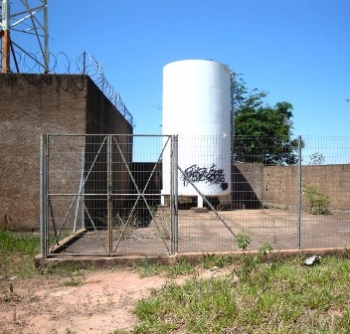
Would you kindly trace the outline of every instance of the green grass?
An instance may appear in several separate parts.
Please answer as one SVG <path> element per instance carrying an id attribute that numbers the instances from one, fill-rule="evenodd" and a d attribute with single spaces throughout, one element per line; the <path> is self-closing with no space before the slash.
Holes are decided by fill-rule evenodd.
<path id="1" fill-rule="evenodd" d="M 233 291 L 228 280 L 216 279 L 206 279 L 192 278 L 187 280 L 181 285 L 170 283 L 160 290 L 153 290 L 151 298 L 138 302 L 135 311 L 142 324 L 135 329 L 133 333 L 171 333 L 171 331 L 181 328 L 185 325 L 187 332 L 192 333 L 208 333 L 213 330 L 220 330 L 231 323 L 237 316 L 238 312 Z"/>
<path id="2" fill-rule="evenodd" d="M 34 264 L 34 256 L 40 252 L 40 239 L 39 235 L 32 233 L 23 233 L 0 229 L 0 255 L 1 259 L 0 264 L 0 275 L 4 278 L 15 276 L 22 278 L 30 277 L 37 274 Z"/>
<path id="3" fill-rule="evenodd" d="M 146 258 L 139 262 L 136 268 L 142 278 L 143 277 L 158 275 L 162 275 L 173 278 L 186 275 L 196 273 L 196 268 L 189 262 L 184 258 L 180 258 L 175 264 L 171 266 L 158 262 L 154 262 L 150 261 Z"/>
<path id="4" fill-rule="evenodd" d="M 8 229 L 0 229 L 0 280 L 2 279 L 6 280 L 11 277 L 15 276 L 20 279 L 30 278 L 36 276 L 44 274 L 51 275 L 66 275 L 70 276 L 72 273 L 76 273 L 80 271 L 77 265 L 60 263 L 47 266 L 39 271 L 35 266 L 34 257 L 41 252 L 40 243 L 40 237 L 38 233 L 13 231 Z M 78 284 L 75 282 L 69 282 L 66 284 Z M 93 270 L 95 268 L 85 268 Z"/>
<path id="5" fill-rule="evenodd" d="M 40 236 L 32 233 L 25 233 L 13 232 L 8 230 L 4 230 L 0 229 L 0 250 L 1 254 L 10 254 L 15 253 L 23 255 L 31 255 L 39 252 L 40 248 Z"/>
<path id="6" fill-rule="evenodd" d="M 215 254 L 206 253 L 205 255 L 204 253 L 200 261 L 200 266 L 205 269 L 209 269 L 215 267 L 222 268 L 231 264 L 235 262 L 235 258 L 232 256 L 222 256 Z"/>
<path id="7" fill-rule="evenodd" d="M 128 333 L 273 333 L 328 333 L 332 334 L 345 333 L 350 333 L 350 258 L 338 256 L 331 256 L 323 259 L 319 265 L 312 267 L 304 267 L 302 259 L 298 258 L 276 262 L 264 263 L 248 258 L 240 259 L 235 271 L 226 277 L 205 279 L 189 278 L 182 284 L 169 283 L 160 290 L 153 290 L 150 297 L 137 302 L 134 312 L 139 320 L 139 325 Z M 203 257 L 205 265 L 215 263 L 220 258 L 213 255 Z M 123 333 L 121 330 L 114 333 Z"/>
<path id="8" fill-rule="evenodd" d="M 303 333 L 327 333 L 331 334 L 350 333 L 350 254 L 324 257 L 319 264 L 312 267 L 304 267 L 302 258 L 265 262 L 260 260 L 265 256 L 263 252 L 257 256 L 245 256 L 239 257 L 204 254 L 198 266 L 193 266 L 184 258 L 180 258 L 172 267 L 157 263 L 152 263 L 145 258 L 136 268 L 142 276 L 161 275 L 172 277 L 193 274 L 181 284 L 170 283 L 158 290 L 152 290 L 150 297 L 137 302 L 134 311 L 140 322 L 130 333 L 227 333 L 281 333 L 286 334 Z M 39 273 L 34 266 L 33 257 L 40 252 L 40 244 L 39 235 L 32 233 L 22 233 L 5 230 L 0 230 L 0 276 L 3 281 L 15 276 L 23 279 L 42 274 L 57 274 L 68 273 L 68 278 L 62 285 L 76 286 L 82 283 L 74 274 L 78 270 L 74 266 L 68 267 L 47 268 L 44 273 Z M 215 267 L 221 268 L 233 264 L 231 273 L 225 277 L 204 279 L 198 277 L 199 268 L 209 269 Z M 115 333 L 128 333 L 116 329 Z"/>

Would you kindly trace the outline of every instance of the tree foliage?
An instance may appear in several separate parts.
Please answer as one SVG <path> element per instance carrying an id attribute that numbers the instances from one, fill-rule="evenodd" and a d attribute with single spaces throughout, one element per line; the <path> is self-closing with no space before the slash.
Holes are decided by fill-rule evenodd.
<path id="1" fill-rule="evenodd" d="M 298 145 L 298 139 L 291 139 L 292 133 L 292 127 L 293 107 L 291 103 L 287 102 L 279 102 L 273 107 L 263 102 L 268 93 L 255 89 L 251 92 L 248 92 L 244 81 L 240 80 L 235 83 L 234 98 L 235 133 L 233 146 L 234 160 L 242 162 L 261 162 L 265 164 L 269 164 L 292 165 L 297 163 L 298 159 L 296 152 Z"/>

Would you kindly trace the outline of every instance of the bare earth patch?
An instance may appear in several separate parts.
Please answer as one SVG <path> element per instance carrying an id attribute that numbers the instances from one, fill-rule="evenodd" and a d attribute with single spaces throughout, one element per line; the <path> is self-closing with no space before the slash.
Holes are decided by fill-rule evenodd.
<path id="1" fill-rule="evenodd" d="M 15 278 L 12 282 L 13 290 L 11 294 L 9 282 L 0 281 L 0 333 L 27 334 L 51 334 L 84 333 L 99 334 L 110 333 L 117 329 L 129 330 L 136 326 L 137 320 L 132 313 L 133 306 L 136 300 L 149 296 L 150 288 L 160 288 L 172 279 L 166 277 L 154 276 L 141 278 L 139 274 L 131 270 L 124 269 L 115 271 L 103 271 L 87 272 L 81 275 L 50 278 L 39 278 L 17 282 Z M 228 274 L 229 268 L 224 269 L 204 270 L 198 275 L 206 277 Z M 182 277 L 176 281 L 180 282 L 187 277 Z"/>

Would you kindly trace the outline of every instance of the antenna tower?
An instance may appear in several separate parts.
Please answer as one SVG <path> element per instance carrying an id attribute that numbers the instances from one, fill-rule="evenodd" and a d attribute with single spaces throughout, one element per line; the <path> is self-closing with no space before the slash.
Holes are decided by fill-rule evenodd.
<path id="1" fill-rule="evenodd" d="M 32 71 L 38 68 L 40 72 L 49 73 L 49 67 L 48 27 L 47 0 L 0 0 L 0 53 L 1 59 L 0 66 L 1 72 L 5 73 L 14 72 L 20 72 L 19 65 Z"/>

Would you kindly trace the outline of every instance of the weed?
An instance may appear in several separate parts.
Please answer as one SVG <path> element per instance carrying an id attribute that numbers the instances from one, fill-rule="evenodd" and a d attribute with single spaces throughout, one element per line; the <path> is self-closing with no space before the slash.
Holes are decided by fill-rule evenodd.
<path id="1" fill-rule="evenodd" d="M 206 269 L 212 268 L 213 267 L 217 267 L 222 268 L 233 263 L 234 260 L 232 256 L 221 256 L 214 254 L 207 254 L 209 253 L 205 254 L 201 257 L 201 266 Z"/>
<path id="2" fill-rule="evenodd" d="M 13 276 L 17 276 L 20 278 L 33 276 L 37 274 L 34 264 L 33 258 L 40 250 L 40 239 L 37 234 L 29 233 L 23 233 L 0 229 L 0 255 L 1 259 L 0 264 L 0 272 L 4 274 L 5 279 Z"/>
<path id="3" fill-rule="evenodd" d="M 166 266 L 166 270 L 167 274 L 171 277 L 177 277 L 183 275 L 187 275 L 195 272 L 195 268 L 191 265 L 192 264 L 185 259 L 187 258 L 181 258 L 172 266 Z"/>
<path id="4" fill-rule="evenodd" d="M 64 281 L 66 282 L 61 283 L 61 286 L 67 286 L 74 287 L 82 285 L 82 282 L 79 280 L 73 277 L 70 277 L 70 280 Z"/>
<path id="5" fill-rule="evenodd" d="M 180 258 L 175 264 L 171 266 L 163 264 L 159 262 L 152 262 L 145 258 L 140 262 L 140 273 L 141 277 L 159 275 L 164 274 L 172 278 L 193 273 L 194 273 L 195 269 L 191 264 L 191 263 L 186 260 L 186 258 Z"/>
<path id="6" fill-rule="evenodd" d="M 303 192 L 306 198 L 309 200 L 310 204 L 310 210 L 313 214 L 318 215 L 324 215 L 329 214 L 331 213 L 330 206 L 330 198 L 328 195 L 324 194 L 321 193 L 316 185 L 304 184 L 303 187 Z"/>
<path id="7" fill-rule="evenodd" d="M 273 250 L 273 248 L 271 244 L 272 243 L 266 242 L 264 242 L 259 248 L 258 250 L 259 254 L 263 255 L 267 255 L 269 253 Z"/>
<path id="8" fill-rule="evenodd" d="M 58 276 L 67 275 L 75 275 L 79 274 L 85 270 L 92 270 L 96 269 L 92 266 L 91 267 L 87 266 L 83 268 L 82 268 L 75 263 L 73 261 L 72 263 L 66 262 L 58 262 L 56 263 L 48 264 L 47 266 L 42 269 L 42 274 L 49 275 L 60 275 Z"/>
<path id="9" fill-rule="evenodd" d="M 137 266 L 137 268 L 140 273 L 141 277 L 153 276 L 161 274 L 162 271 L 164 271 L 164 265 L 159 262 L 153 262 L 151 261 L 146 257 L 142 259 Z"/>
<path id="10" fill-rule="evenodd" d="M 243 251 L 245 251 L 250 244 L 251 242 L 251 238 L 246 232 L 242 231 L 235 235 L 235 239 L 238 247 Z"/>
<path id="11" fill-rule="evenodd" d="M 244 256 L 242 256 L 238 257 L 238 267 L 234 269 L 234 272 L 241 282 L 246 281 L 248 281 L 252 272 L 255 268 L 260 262 L 260 260 L 255 256 L 248 256 L 244 254 Z"/>
<path id="12" fill-rule="evenodd" d="M 27 233 L 13 232 L 8 230 L 0 229 L 0 241 L 1 239 L 0 248 L 0 254 L 4 255 L 8 254 L 17 253 L 23 255 L 34 255 L 40 251 L 40 240 L 39 236 L 32 233 Z"/>
<path id="13" fill-rule="evenodd" d="M 336 327 L 340 330 L 343 328 L 345 328 L 347 329 L 347 333 L 346 331 L 347 334 L 350 327 L 350 308 L 346 308 L 338 322 Z"/>

